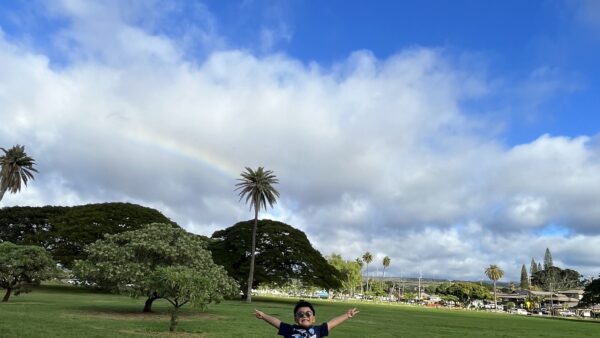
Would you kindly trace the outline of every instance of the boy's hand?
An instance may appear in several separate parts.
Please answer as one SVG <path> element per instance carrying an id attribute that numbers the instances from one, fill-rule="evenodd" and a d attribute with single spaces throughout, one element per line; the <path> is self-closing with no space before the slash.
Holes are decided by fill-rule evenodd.
<path id="1" fill-rule="evenodd" d="M 347 314 L 348 318 L 352 318 L 357 314 L 360 312 L 356 309 L 358 308 L 353 308 L 349 310 L 348 309 Z"/>
<path id="2" fill-rule="evenodd" d="M 263 312 L 256 309 L 255 310 L 255 314 L 256 318 L 260 319 L 264 319 L 264 314 Z"/>

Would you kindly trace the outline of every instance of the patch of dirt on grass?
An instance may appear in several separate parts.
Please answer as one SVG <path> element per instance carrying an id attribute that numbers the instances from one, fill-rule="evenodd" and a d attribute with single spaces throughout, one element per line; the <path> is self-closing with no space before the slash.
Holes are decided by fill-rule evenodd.
<path id="1" fill-rule="evenodd" d="M 162 337 L 174 337 L 172 336 L 181 337 L 206 337 L 206 333 L 198 333 L 181 331 L 171 332 L 168 331 L 162 332 L 143 331 L 139 330 L 120 330 L 119 332 L 126 334 L 135 335 L 151 336 Z"/>
<path id="2" fill-rule="evenodd" d="M 82 312 L 70 313 L 64 315 L 69 317 L 90 318 L 98 318 L 114 320 L 128 320 L 151 321 L 161 320 L 170 321 L 170 313 L 162 312 L 153 312 L 149 313 L 139 312 L 129 312 L 107 311 L 84 311 Z M 184 321 L 201 319 L 206 320 L 222 320 L 227 317 L 204 313 L 184 313 L 179 313 L 179 320 Z"/>

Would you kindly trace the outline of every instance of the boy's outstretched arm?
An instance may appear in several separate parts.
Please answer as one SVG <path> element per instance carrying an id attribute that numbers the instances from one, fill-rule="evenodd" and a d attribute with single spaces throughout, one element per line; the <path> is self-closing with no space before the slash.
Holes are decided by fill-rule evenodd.
<path id="1" fill-rule="evenodd" d="M 332 319 L 327 322 L 328 328 L 328 330 L 330 330 L 342 323 L 346 320 L 355 316 L 355 315 L 360 312 L 356 309 L 358 308 L 354 308 L 349 310 L 344 314 L 339 316 Z"/>
<path id="2" fill-rule="evenodd" d="M 279 329 L 281 322 L 282 321 L 277 318 L 264 313 L 263 312 L 256 309 L 255 310 L 255 314 L 256 318 L 261 319 L 262 319 L 271 325 L 278 329 Z"/>

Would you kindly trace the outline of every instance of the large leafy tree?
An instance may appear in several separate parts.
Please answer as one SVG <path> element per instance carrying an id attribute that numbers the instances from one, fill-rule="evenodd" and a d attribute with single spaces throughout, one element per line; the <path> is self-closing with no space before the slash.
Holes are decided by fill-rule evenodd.
<path id="1" fill-rule="evenodd" d="M 366 263 L 366 273 L 367 277 L 366 284 L 366 291 L 368 292 L 370 291 L 369 284 L 369 264 L 372 262 L 373 258 L 373 257 L 371 253 L 367 251 L 362 257 L 363 262 Z"/>
<path id="2" fill-rule="evenodd" d="M 580 307 L 593 307 L 600 304 L 600 279 L 596 279 L 592 281 L 592 282 L 585 286 L 583 296 L 578 305 Z"/>
<path id="3" fill-rule="evenodd" d="M 481 285 L 477 283 L 461 282 L 452 282 L 448 283 L 443 283 L 436 287 L 435 292 L 441 295 L 451 295 L 458 298 L 465 306 L 472 301 L 477 299 L 481 300 L 486 299 L 491 299 L 489 291 L 486 287 Z"/>
<path id="4" fill-rule="evenodd" d="M 272 207 L 276 203 L 279 193 L 274 187 L 278 180 L 272 171 L 266 170 L 262 167 L 258 167 L 256 171 L 248 167 L 242 173 L 238 183 L 236 184 L 236 188 L 239 192 L 240 200 L 245 198 L 245 202 L 250 205 L 250 209 L 254 211 L 254 226 L 252 230 L 252 241 L 250 255 L 251 256 L 250 269 L 248 275 L 247 290 L 245 295 L 247 303 L 251 303 L 251 293 L 254 276 L 256 247 L 256 236 L 258 224 L 258 216 L 260 209 L 267 209 L 267 204 Z"/>
<path id="5" fill-rule="evenodd" d="M 0 244 L 0 287 L 6 290 L 5 294 L 2 301 L 6 303 L 13 292 L 16 295 L 30 291 L 30 286 L 39 284 L 39 282 L 50 278 L 56 274 L 55 264 L 48 253 L 43 248 L 36 246 L 30 246 L 18 245 L 8 242 L 4 242 Z"/>
<path id="6" fill-rule="evenodd" d="M 182 229 L 169 224 L 154 223 L 139 229 L 106 236 L 106 238 L 86 246 L 87 260 L 76 260 L 73 271 L 79 280 L 93 283 L 103 288 L 122 293 L 127 293 L 134 297 L 147 296 L 143 312 L 151 312 L 152 302 L 165 296 L 161 289 L 156 287 L 154 272 L 165 267 L 178 267 L 194 269 L 198 274 L 209 273 L 219 280 L 227 277 L 226 272 L 223 268 L 214 264 L 210 252 L 206 249 L 207 241 L 200 236 L 189 233 Z M 230 280 L 231 285 L 236 285 L 234 281 Z"/>
<path id="7" fill-rule="evenodd" d="M 259 220 L 256 238 L 255 258 L 256 266 L 251 287 L 255 288 L 264 283 L 283 285 L 293 280 L 298 280 L 305 286 L 314 286 L 329 290 L 340 289 L 340 274 L 334 267 L 330 265 L 320 252 L 313 248 L 305 234 L 301 231 L 281 222 L 269 220 Z M 251 251 L 249 251 L 249 245 L 252 240 L 250 230 L 255 226 L 253 220 L 240 222 L 226 229 L 215 232 L 212 236 L 213 241 L 209 245 L 216 263 L 224 266 L 230 275 L 242 285 L 242 292 L 252 289 L 246 285 L 248 272 L 251 267 Z"/>
<path id="8" fill-rule="evenodd" d="M 84 246 L 102 238 L 106 234 L 113 234 L 138 229 L 150 223 L 168 223 L 175 224 L 157 210 L 129 203 L 102 203 L 68 207 L 56 206 L 32 207 L 8 207 L 0 209 L 0 241 L 9 241 L 17 244 L 36 245 L 46 248 L 57 262 L 68 268 L 72 266 L 74 259 L 85 259 Z"/>
<path id="9" fill-rule="evenodd" d="M 532 275 L 532 284 L 537 286 L 547 291 L 554 291 L 574 288 L 582 286 L 581 275 L 579 272 L 569 269 L 562 269 L 556 266 L 552 266 L 547 269 L 541 270 Z"/>
<path id="10" fill-rule="evenodd" d="M 180 308 L 187 304 L 197 307 L 203 308 L 208 304 L 212 302 L 218 303 L 226 296 L 232 296 L 236 294 L 238 290 L 238 286 L 226 274 L 221 267 L 213 264 L 205 267 L 201 272 L 196 269 L 179 265 L 159 267 L 150 274 L 147 279 L 147 287 L 153 290 L 172 305 L 169 331 L 175 331 L 178 324 L 178 313 Z"/>
<path id="11" fill-rule="evenodd" d="M 25 147 L 20 145 L 16 145 L 9 149 L 0 148 L 0 150 L 4 152 L 4 155 L 0 156 L 0 201 L 7 191 L 14 193 L 20 191 L 22 184 L 27 185 L 28 181 L 34 179 L 33 173 L 38 171 L 33 167 L 35 164 L 35 160 L 27 155 L 25 151 Z"/>
<path id="12" fill-rule="evenodd" d="M 362 265 L 356 260 L 344 260 L 340 254 L 333 253 L 328 259 L 328 262 L 338 270 L 340 274 L 341 289 L 339 290 L 343 293 L 353 296 L 355 290 L 357 286 L 361 285 L 362 281 L 361 275 Z"/>
<path id="13" fill-rule="evenodd" d="M 493 281 L 494 305 L 495 304 L 497 304 L 496 291 L 496 282 L 503 277 L 504 273 L 504 272 L 501 268 L 496 265 L 493 264 L 491 265 L 485 269 L 485 273 L 488 278 Z"/>

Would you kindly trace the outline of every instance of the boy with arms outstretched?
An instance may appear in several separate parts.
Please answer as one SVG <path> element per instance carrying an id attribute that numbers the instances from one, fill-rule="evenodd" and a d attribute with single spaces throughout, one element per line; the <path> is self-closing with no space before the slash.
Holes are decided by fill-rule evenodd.
<path id="1" fill-rule="evenodd" d="M 294 306 L 294 311 L 295 325 L 291 325 L 283 322 L 277 318 L 266 314 L 259 310 L 255 310 L 255 314 L 257 318 L 262 319 L 279 330 L 277 334 L 285 337 L 283 338 L 319 338 L 327 336 L 330 330 L 331 330 L 346 320 L 355 316 L 359 311 L 355 308 L 349 310 L 344 314 L 334 318 L 318 326 L 314 326 L 316 313 L 311 303 L 301 300 Z"/>

